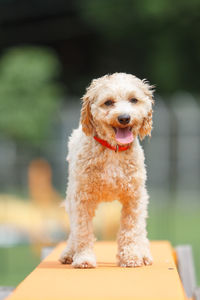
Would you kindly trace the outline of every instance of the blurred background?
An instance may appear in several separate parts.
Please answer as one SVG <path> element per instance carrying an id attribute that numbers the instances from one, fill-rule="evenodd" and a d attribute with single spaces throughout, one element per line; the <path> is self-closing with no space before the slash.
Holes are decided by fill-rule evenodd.
<path id="1" fill-rule="evenodd" d="M 168 239 L 175 246 L 179 244 L 191 244 L 193 248 L 198 279 L 200 285 L 200 205 L 199 197 L 200 187 L 200 114 L 199 100 L 200 89 L 199 78 L 200 56 L 200 4 L 198 0 L 183 1 L 155 0 L 56 0 L 0 0 L 0 285 L 16 286 L 40 261 L 40 251 L 43 246 L 54 245 L 68 236 L 69 228 L 69 220 L 61 204 L 64 198 L 67 179 L 67 164 L 65 160 L 67 153 L 67 141 L 72 129 L 78 127 L 80 107 L 80 99 L 91 80 L 107 73 L 118 72 L 132 73 L 141 78 L 147 78 L 156 88 L 154 114 L 154 128 L 151 139 L 147 139 L 142 143 L 145 151 L 148 179 L 147 185 L 150 195 L 148 230 L 150 239 Z M 116 202 L 100 205 L 94 221 L 95 232 L 98 239 L 115 239 L 119 223 L 121 205 Z"/>

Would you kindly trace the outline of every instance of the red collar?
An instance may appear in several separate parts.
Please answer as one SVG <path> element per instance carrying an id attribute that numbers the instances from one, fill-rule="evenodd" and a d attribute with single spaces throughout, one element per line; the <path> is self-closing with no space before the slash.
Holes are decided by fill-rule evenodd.
<path id="1" fill-rule="evenodd" d="M 124 151 L 130 148 L 130 145 L 125 146 L 117 145 L 114 147 L 110 145 L 107 141 L 103 140 L 96 136 L 94 136 L 94 139 L 100 143 L 102 145 L 110 149 L 116 151 L 114 152 L 119 152 Z"/>

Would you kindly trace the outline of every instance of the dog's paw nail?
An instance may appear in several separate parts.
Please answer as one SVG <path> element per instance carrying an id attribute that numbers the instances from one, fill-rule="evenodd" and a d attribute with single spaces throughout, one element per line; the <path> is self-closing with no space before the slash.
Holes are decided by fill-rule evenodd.
<path id="1" fill-rule="evenodd" d="M 83 269 L 88 268 L 86 269 L 91 268 L 95 268 L 96 266 L 96 264 L 92 264 L 92 263 L 85 261 L 87 262 L 83 262 L 79 264 L 74 263 L 71 265 L 75 268 L 79 268 Z"/>
<path id="2" fill-rule="evenodd" d="M 151 257 L 144 257 L 143 260 L 145 265 L 152 265 L 153 261 Z"/>

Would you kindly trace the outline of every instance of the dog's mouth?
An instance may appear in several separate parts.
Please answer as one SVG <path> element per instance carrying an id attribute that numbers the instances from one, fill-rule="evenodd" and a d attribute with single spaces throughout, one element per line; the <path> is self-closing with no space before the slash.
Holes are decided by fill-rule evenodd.
<path id="1" fill-rule="evenodd" d="M 128 126 L 130 127 L 113 127 L 113 128 L 115 132 L 115 137 L 116 141 L 117 141 L 122 144 L 128 144 L 132 142 L 133 142 L 134 136 L 133 138 L 132 127 Z"/>

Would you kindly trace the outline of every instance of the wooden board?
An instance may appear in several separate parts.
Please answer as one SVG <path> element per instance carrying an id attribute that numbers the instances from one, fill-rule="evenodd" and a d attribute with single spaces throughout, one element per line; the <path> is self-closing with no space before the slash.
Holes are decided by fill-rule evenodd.
<path id="1" fill-rule="evenodd" d="M 59 244 L 47 258 L 43 260 L 39 266 L 17 287 L 15 291 L 8 299 L 11 300 L 64 300 L 71 299 L 76 300 L 80 299 L 89 300 L 102 299 L 107 300 L 118 299 L 132 299 L 173 300 L 186 299 L 173 257 L 173 250 L 169 242 L 165 241 L 151 242 L 151 248 L 154 261 L 153 265 L 149 266 L 134 268 L 121 268 L 116 265 L 116 258 L 117 246 L 115 242 L 97 242 L 95 245 L 95 252 L 97 256 L 98 266 L 96 269 L 74 269 L 69 265 L 62 265 L 58 260 L 59 256 L 65 245 L 64 243 Z"/>

